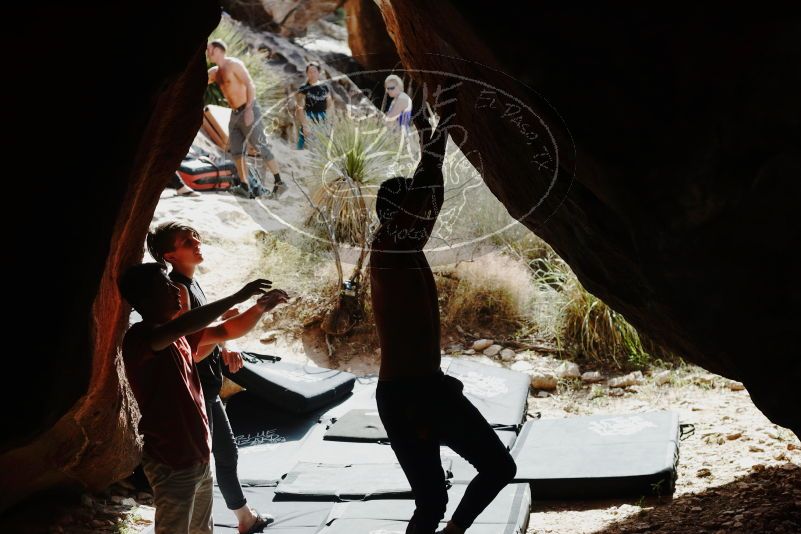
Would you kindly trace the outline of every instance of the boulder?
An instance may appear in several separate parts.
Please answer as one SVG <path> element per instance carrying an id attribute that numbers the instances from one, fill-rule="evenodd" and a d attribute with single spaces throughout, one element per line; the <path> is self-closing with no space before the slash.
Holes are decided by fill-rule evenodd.
<path id="1" fill-rule="evenodd" d="M 500 351 L 500 357 L 502 361 L 506 362 L 510 362 L 514 361 L 516 356 L 516 352 L 512 349 L 508 348 L 505 348 Z"/>
<path id="2" fill-rule="evenodd" d="M 579 366 L 575 362 L 570 362 L 564 361 L 556 370 L 556 375 L 560 378 L 580 378 L 581 374 Z"/>
<path id="3" fill-rule="evenodd" d="M 634 372 L 618 377 L 613 378 L 608 381 L 609 387 L 614 388 L 623 388 L 641 384 L 645 381 L 643 375 L 641 371 L 634 371 Z"/>
<path id="4" fill-rule="evenodd" d="M 263 0 L 251 2 L 244 2 L 240 0 L 222 0 L 221 4 L 227 12 L 234 18 L 257 30 L 264 30 L 279 34 L 285 37 L 296 37 L 305 35 L 307 29 L 310 24 L 332 13 L 343 4 L 345 0 Z"/>
<path id="5" fill-rule="evenodd" d="M 490 339 L 479 339 L 474 342 L 471 348 L 476 351 L 482 351 L 488 348 L 494 344 L 494 341 Z"/>
<path id="6" fill-rule="evenodd" d="M 538 3 L 516 6 L 515 15 L 474 2 L 383 0 L 377 3 L 402 63 L 418 83 L 433 88 L 445 82 L 442 72 L 461 82 L 456 121 L 465 154 L 482 173 L 485 183 L 511 214 L 550 244 L 576 274 L 583 285 L 652 339 L 705 369 L 742 382 L 759 408 L 773 421 L 801 433 L 801 394 L 797 385 L 801 370 L 795 338 L 801 319 L 801 285 L 792 282 L 801 270 L 801 261 L 792 244 L 801 242 L 801 226 L 797 222 L 797 199 L 801 197 L 801 74 L 801 41 L 797 37 L 798 15 L 780 2 L 755 10 L 747 4 L 713 4 L 694 10 L 691 17 L 677 4 L 600 6 Z M 770 258 L 769 276 L 762 261 L 742 261 L 745 246 L 750 258 Z M 383 35 L 385 29 L 362 26 L 359 30 Z M 777 368 L 789 370 L 779 376 L 769 371 Z"/>
<path id="7" fill-rule="evenodd" d="M 671 381 L 672 377 L 672 372 L 668 370 L 664 370 L 657 373 L 653 375 L 654 381 L 657 385 L 662 385 L 667 384 Z"/>
<path id="8" fill-rule="evenodd" d="M 534 371 L 530 373 L 531 379 L 531 388 L 552 391 L 556 389 L 558 384 L 558 378 L 553 374 Z"/>
<path id="9" fill-rule="evenodd" d="M 484 355 L 489 357 L 493 357 L 499 354 L 502 348 L 502 346 L 500 345 L 494 344 L 490 346 L 483 350 Z"/>
<path id="10" fill-rule="evenodd" d="M 582 374 L 581 377 L 582 381 L 586 383 L 596 383 L 602 381 L 604 378 L 600 372 L 594 371 L 590 371 Z"/>

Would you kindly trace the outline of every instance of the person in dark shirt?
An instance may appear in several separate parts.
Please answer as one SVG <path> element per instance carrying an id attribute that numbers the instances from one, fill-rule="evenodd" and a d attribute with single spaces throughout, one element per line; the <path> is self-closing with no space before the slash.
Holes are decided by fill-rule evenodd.
<path id="1" fill-rule="evenodd" d="M 157 263 L 138 264 L 127 269 L 117 282 L 121 295 L 142 316 L 142 321 L 131 326 L 125 335 L 122 345 L 122 354 L 127 378 L 141 414 L 138 430 L 143 436 L 143 467 L 154 494 L 156 534 L 193 533 L 212 533 L 212 480 L 209 468 L 211 444 L 206 409 L 195 360 L 198 347 L 219 342 L 223 338 L 225 327 L 207 327 L 225 311 L 255 295 L 264 294 L 272 284 L 267 280 L 255 280 L 230 296 L 182 314 L 180 288 L 166 276 L 164 265 Z M 259 298 L 259 304 L 268 299 L 266 295 Z"/>
<path id="2" fill-rule="evenodd" d="M 231 375 L 240 369 L 243 364 L 240 353 L 222 349 L 216 343 L 199 345 L 196 360 L 212 437 L 212 450 L 215 460 L 216 480 L 227 506 L 237 517 L 240 532 L 259 532 L 274 519 L 267 514 L 261 514 L 249 507 L 242 491 L 237 472 L 238 454 L 234 436 L 222 402 L 219 396 L 224 374 Z M 206 296 L 194 276 L 196 267 L 203 261 L 200 236 L 196 230 L 189 226 L 169 222 L 161 225 L 148 235 L 147 243 L 150 254 L 160 263 L 169 263 L 172 267 L 169 277 L 173 282 L 186 289 L 190 310 L 207 304 Z M 262 315 L 288 299 L 285 292 L 273 289 L 261 301 L 240 315 L 236 309 L 228 310 L 224 315 L 226 330 L 224 339 L 234 339 L 247 333 L 258 323 Z"/>
<path id="3" fill-rule="evenodd" d="M 304 129 L 308 127 L 309 121 L 320 122 L 325 120 L 328 112 L 333 105 L 329 87 L 320 81 L 320 65 L 315 62 L 310 62 L 306 67 L 307 81 L 298 90 L 296 97 L 296 118 L 300 126 L 297 147 L 300 151 L 305 148 L 306 133 Z"/>
<path id="4" fill-rule="evenodd" d="M 421 159 L 412 178 L 397 177 L 386 180 L 380 186 L 375 205 L 380 224 L 372 241 L 369 266 L 372 306 L 381 350 L 381 358 L 376 397 L 378 411 L 393 450 L 411 486 L 416 507 L 406 530 L 406 534 L 432 534 L 445 513 L 448 499 L 440 455 L 440 444 L 445 444 L 471 463 L 478 471 L 441 534 L 463 534 L 517 472 L 514 460 L 489 424 L 464 395 L 463 385 L 458 379 L 443 374 L 440 368 L 440 319 L 436 284 L 423 248 L 429 239 L 444 200 L 443 164 L 449 128 L 455 127 L 455 97 L 440 103 L 441 117 L 433 136 L 427 121 L 419 114 L 414 118 L 421 141 Z"/>

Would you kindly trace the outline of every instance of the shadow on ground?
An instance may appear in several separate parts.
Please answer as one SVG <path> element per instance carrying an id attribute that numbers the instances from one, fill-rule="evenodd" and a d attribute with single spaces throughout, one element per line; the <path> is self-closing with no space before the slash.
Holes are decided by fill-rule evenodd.
<path id="1" fill-rule="evenodd" d="M 780 466 L 762 469 L 725 485 L 711 488 L 701 493 L 685 495 L 660 504 L 656 501 L 642 503 L 644 509 L 637 515 L 615 523 L 595 534 L 650 533 L 716 533 L 760 533 L 791 534 L 801 532 L 801 467 L 790 462 Z M 575 504 L 565 508 L 577 509 Z"/>

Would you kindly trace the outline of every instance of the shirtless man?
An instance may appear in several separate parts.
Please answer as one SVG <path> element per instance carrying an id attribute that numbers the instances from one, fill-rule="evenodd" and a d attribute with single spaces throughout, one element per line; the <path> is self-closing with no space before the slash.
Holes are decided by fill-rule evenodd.
<path id="1" fill-rule="evenodd" d="M 415 119 L 421 142 L 421 158 L 413 178 L 396 177 L 383 182 L 377 195 L 376 211 L 381 223 L 373 240 L 369 267 L 372 303 L 381 347 L 381 362 L 376 397 L 379 413 L 396 456 L 408 479 L 415 499 L 416 509 L 407 527 L 406 534 L 432 534 L 445 514 L 447 501 L 446 483 L 440 457 L 440 443 L 445 444 L 470 462 L 478 470 L 451 519 L 440 533 L 462 534 L 517 472 L 510 454 L 487 422 L 462 393 L 463 384 L 455 378 L 444 375 L 440 369 L 440 327 L 437 291 L 433 275 L 422 248 L 428 240 L 442 205 L 444 193 L 442 166 L 446 146 L 448 125 L 454 121 L 454 99 L 441 103 L 441 119 L 433 135 L 427 121 L 418 115 Z"/>
<path id="2" fill-rule="evenodd" d="M 239 190 L 234 192 L 253 198 L 258 195 L 260 191 L 251 191 L 248 182 L 247 166 L 245 156 L 247 142 L 251 143 L 260 153 L 267 168 L 273 174 L 274 182 L 273 194 L 278 194 L 286 188 L 280 177 L 278 164 L 268 146 L 262 122 L 261 111 L 255 99 L 255 85 L 245 65 L 238 59 L 226 56 L 226 44 L 221 40 L 213 40 L 207 46 L 208 59 L 216 65 L 208 70 L 208 84 L 217 83 L 232 109 L 232 114 L 229 123 L 229 145 L 241 182 Z"/>

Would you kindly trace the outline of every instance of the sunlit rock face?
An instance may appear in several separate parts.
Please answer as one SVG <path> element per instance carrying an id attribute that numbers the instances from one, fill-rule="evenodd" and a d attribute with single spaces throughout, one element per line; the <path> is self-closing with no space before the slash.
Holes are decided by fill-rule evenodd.
<path id="1" fill-rule="evenodd" d="M 305 35 L 309 25 L 323 17 L 332 13 L 343 4 L 345 0 L 266 0 L 246 2 L 239 0 L 222 0 L 221 4 L 229 14 L 253 28 L 277 33 L 286 37 L 295 37 Z"/>
<path id="2" fill-rule="evenodd" d="M 18 32 L 26 46 L 9 69 L 19 83 L 16 104 L 7 107 L 7 123 L 16 125 L 14 158 L 25 162 L 26 185 L 18 196 L 22 213 L 7 230 L 11 241 L 5 243 L 15 276 L 5 280 L 22 298 L 6 299 L 13 316 L 13 335 L 7 338 L 7 378 L 32 385 L 23 396 L 6 400 L 0 455 L 0 511 L 40 490 L 80 488 L 100 489 L 129 474 L 140 461 L 141 444 L 135 432 L 139 412 L 125 378 L 118 346 L 128 322 L 129 310 L 117 293 L 115 280 L 126 267 L 142 259 L 144 237 L 161 192 L 191 143 L 202 119 L 202 97 L 207 78 L 204 54 L 206 39 L 220 18 L 220 7 L 214 2 L 192 0 L 158 4 L 138 2 L 102 6 L 73 4 L 33 8 L 31 12 L 15 14 L 12 36 Z"/>
<path id="3" fill-rule="evenodd" d="M 799 14 L 777 4 L 755 10 L 721 3 L 684 10 L 671 4 L 618 7 L 547 4 L 509 9 L 488 9 L 484 3 L 382 0 L 377 2 L 403 65 L 432 88 L 449 73 L 463 83 L 459 89 L 458 123 L 465 129 L 465 152 L 512 215 L 550 243 L 574 270 L 584 285 L 641 329 L 700 366 L 744 382 L 756 403 L 773 421 L 801 433 L 801 368 L 797 338 L 801 324 L 800 262 L 801 228 L 796 213 L 801 191 L 801 42 L 798 38 Z M 357 30 L 377 35 L 350 37 L 351 42 L 378 39 L 385 29 L 362 25 Z"/>

